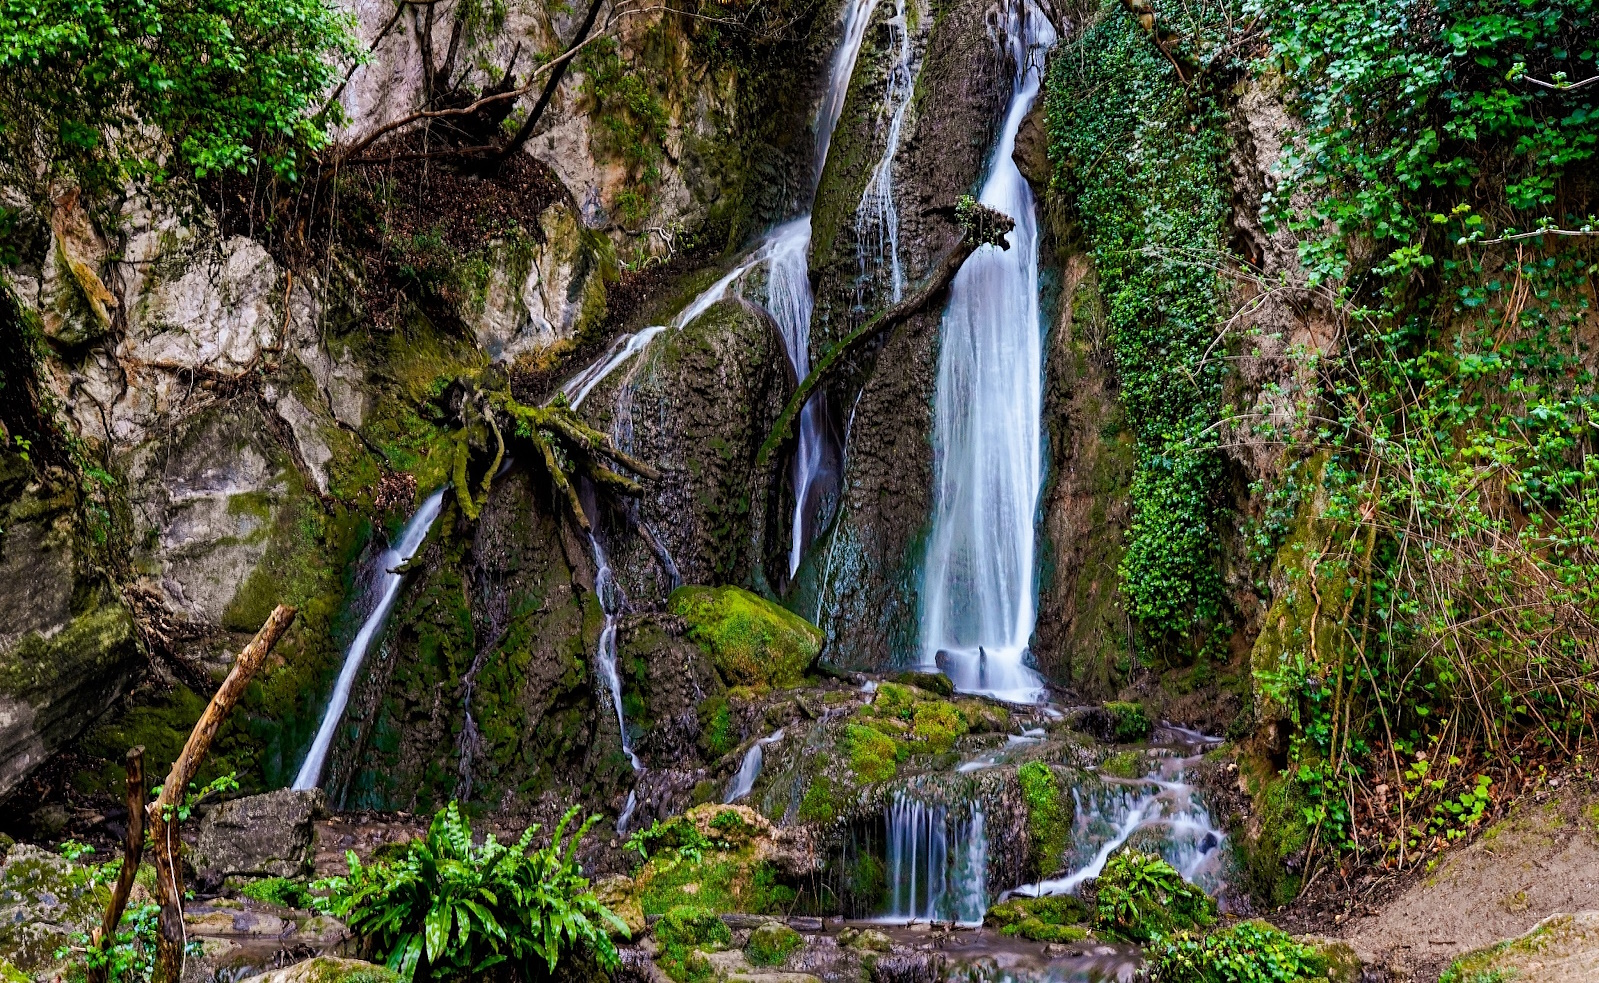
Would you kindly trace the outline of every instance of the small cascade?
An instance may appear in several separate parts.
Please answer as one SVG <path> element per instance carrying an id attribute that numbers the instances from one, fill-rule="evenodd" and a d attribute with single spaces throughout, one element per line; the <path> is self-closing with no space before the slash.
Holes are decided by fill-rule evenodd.
<path id="1" fill-rule="evenodd" d="M 626 600 L 615 581 L 607 556 L 595 534 L 589 533 L 589 541 L 596 568 L 595 587 L 604 615 L 604 622 L 597 648 L 595 662 L 602 680 L 608 689 L 620 730 L 622 746 L 635 772 L 643 771 L 643 767 L 633 749 L 627 729 L 623 707 L 622 688 L 617 665 L 616 648 L 617 618 L 626 608 Z"/>
<path id="2" fill-rule="evenodd" d="M 933 521 L 925 560 L 921 618 L 922 663 L 944 670 L 959 691 L 989 694 L 1013 702 L 1035 703 L 1043 693 L 1042 678 L 1026 662 L 1035 619 L 1035 516 L 1042 480 L 1043 323 L 1040 316 L 1038 247 L 1032 191 L 1011 158 L 1016 134 L 1040 91 L 1043 57 L 1056 38 L 1051 22 L 1028 0 L 1014 4 L 1006 32 L 1016 66 L 1013 93 L 980 202 L 1014 218 L 1009 251 L 986 245 L 975 252 L 954 279 L 942 324 L 933 431 L 935 474 Z"/>
<path id="3" fill-rule="evenodd" d="M 574 409 L 580 406 L 592 390 L 624 363 L 646 347 L 653 338 L 666 329 L 662 326 L 649 326 L 633 334 L 619 337 L 601 358 L 587 367 L 565 383 L 560 390 L 567 398 L 569 405 Z"/>
<path id="4" fill-rule="evenodd" d="M 763 764 L 763 747 L 780 741 L 784 738 L 785 729 L 781 728 L 768 737 L 757 740 L 745 754 L 738 772 L 734 776 L 723 799 L 723 804 L 730 804 L 748 795 L 759 775 Z"/>
<path id="5" fill-rule="evenodd" d="M 292 787 L 296 790 L 308 790 L 318 787 L 328 751 L 343 715 L 357 674 L 371 645 L 376 641 L 397 598 L 405 575 L 397 569 L 413 558 L 425 540 L 442 507 L 444 496 L 449 486 L 443 486 L 432 493 L 416 511 L 393 543 L 378 556 L 376 574 L 367 586 L 364 599 L 372 599 L 367 616 L 349 647 L 316 736 Z"/>
<path id="6" fill-rule="evenodd" d="M 888 68 L 884 106 L 890 116 L 883 154 L 873 169 L 855 215 L 857 254 L 863 285 L 873 268 L 887 266 L 890 276 L 890 300 L 897 303 L 904 295 L 904 274 L 899 252 L 899 222 L 893 184 L 893 163 L 900 144 L 904 121 L 914 93 L 914 81 L 906 0 L 895 0 L 895 16 L 888 21 L 895 42 L 895 61 Z"/>
<path id="7" fill-rule="evenodd" d="M 1099 876 L 1110 856 L 1136 838 L 1141 849 L 1158 853 L 1188 880 L 1215 895 L 1222 887 L 1225 832 L 1218 828 L 1193 786 L 1186 781 L 1186 770 L 1199 762 L 1200 756 L 1183 757 L 1172 755 L 1153 759 L 1151 772 L 1139 780 L 1104 777 L 1099 788 L 1078 788 L 1073 791 L 1076 809 L 1073 839 L 1075 845 L 1072 869 L 1065 876 L 1019 887 L 1014 893 L 1031 896 L 1074 893 L 1083 882 Z"/>
<path id="8" fill-rule="evenodd" d="M 912 798 L 901 790 L 886 808 L 888 910 L 880 919 L 887 922 L 954 921 L 963 925 L 980 925 L 988 904 L 986 885 L 987 851 L 986 823 L 981 807 L 974 802 L 967 817 L 952 820 L 949 807 Z"/>

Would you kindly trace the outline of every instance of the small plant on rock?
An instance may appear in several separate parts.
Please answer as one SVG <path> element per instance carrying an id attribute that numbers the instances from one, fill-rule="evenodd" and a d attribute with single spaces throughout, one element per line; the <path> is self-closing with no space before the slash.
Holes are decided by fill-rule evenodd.
<path id="1" fill-rule="evenodd" d="M 1184 880 L 1179 872 L 1161 857 L 1132 850 L 1125 850 L 1110 858 L 1097 882 L 1096 927 L 1106 936 L 1133 942 L 1146 943 L 1182 930 L 1206 928 L 1216 920 L 1216 904 L 1205 892 Z"/>
<path id="2" fill-rule="evenodd" d="M 799 933 L 779 922 L 771 921 L 762 924 L 752 931 L 745 952 L 751 962 L 758 966 L 775 966 L 784 962 L 792 953 L 803 945 L 803 940 Z"/>
<path id="3" fill-rule="evenodd" d="M 679 983 L 698 983 L 715 975 L 712 967 L 695 952 L 696 947 L 721 948 L 731 943 L 732 935 L 727 925 L 711 910 L 697 906 L 681 905 L 668 910 L 654 927 L 655 940 L 661 945 L 660 965 L 671 978 Z"/>
<path id="4" fill-rule="evenodd" d="M 538 826 L 529 827 L 517 843 L 502 846 L 491 833 L 480 846 L 474 845 L 471 827 L 453 802 L 435 816 L 426 837 L 412 841 L 400 857 L 364 865 L 349 852 L 350 874 L 319 881 L 314 887 L 329 894 L 322 907 L 346 921 L 407 983 L 418 976 L 436 979 L 475 976 L 506 963 L 529 979 L 555 970 L 562 958 L 580 952 L 592 955 L 603 969 L 616 968 L 618 956 L 606 928 L 627 936 L 625 924 L 594 897 L 576 859 L 577 846 L 597 817 L 591 817 L 568 840 L 565 832 L 579 810 L 573 806 L 557 826 L 549 846 L 530 849 Z"/>

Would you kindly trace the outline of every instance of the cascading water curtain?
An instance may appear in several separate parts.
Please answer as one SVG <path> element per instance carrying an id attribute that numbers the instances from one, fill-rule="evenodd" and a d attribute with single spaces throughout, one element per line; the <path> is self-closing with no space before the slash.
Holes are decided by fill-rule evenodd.
<path id="1" fill-rule="evenodd" d="M 988 904 L 986 885 L 987 851 L 986 822 L 980 805 L 973 803 L 965 817 L 952 817 L 948 807 L 915 799 L 900 792 L 885 809 L 886 843 L 887 910 L 883 919 L 895 922 L 934 921 L 980 924 Z"/>
<path id="2" fill-rule="evenodd" d="M 973 254 L 953 281 L 942 324 L 933 434 L 935 473 L 933 524 L 926 557 L 922 598 L 922 661 L 945 670 L 958 689 L 1032 703 L 1042 694 L 1042 680 L 1025 662 L 1035 618 L 1035 516 L 1042 480 L 1043 327 L 1039 303 L 1038 248 L 1032 191 L 1012 160 L 1015 136 L 1040 91 L 1043 57 L 1057 36 L 1047 18 L 1031 2 L 1013 5 L 1006 34 L 1017 68 L 1010 105 L 980 197 L 982 203 L 1015 219 L 1009 250 L 984 245 Z"/>

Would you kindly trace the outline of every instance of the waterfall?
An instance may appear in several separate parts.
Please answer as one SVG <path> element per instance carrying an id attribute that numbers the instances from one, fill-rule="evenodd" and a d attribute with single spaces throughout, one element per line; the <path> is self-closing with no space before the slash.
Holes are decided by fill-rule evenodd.
<path id="1" fill-rule="evenodd" d="M 869 273 L 867 243 L 871 244 L 874 263 L 879 267 L 886 263 L 890 274 L 890 299 L 897 303 L 903 297 L 904 275 L 899 252 L 899 230 L 893 183 L 893 163 L 900 143 L 904 120 L 914 92 L 914 79 L 911 67 L 912 52 L 905 0 L 896 0 L 896 14 L 888 23 L 896 40 L 895 61 L 889 68 L 886 79 L 885 107 L 889 110 L 889 123 L 884 152 L 874 167 L 856 212 L 855 221 L 857 256 L 863 283 Z"/>
<path id="2" fill-rule="evenodd" d="M 750 747 L 742 760 L 740 768 L 731 782 L 723 800 L 724 804 L 729 804 L 748 795 L 760 773 L 763 761 L 763 746 L 778 742 L 783 739 L 785 730 L 781 728 L 768 737 L 758 740 Z"/>
<path id="3" fill-rule="evenodd" d="M 948 807 L 913 799 L 901 790 L 886 807 L 887 867 L 890 894 L 888 910 L 881 920 L 893 922 L 955 921 L 965 925 L 980 924 L 988 905 L 986 886 L 987 845 L 984 813 L 975 802 L 968 817 L 951 823 Z"/>
<path id="4" fill-rule="evenodd" d="M 425 539 L 440 511 L 448 486 L 443 486 L 432 493 L 416 511 L 396 539 L 378 558 L 378 572 L 364 592 L 364 598 L 375 598 L 363 623 L 346 652 L 345 659 L 314 741 L 292 787 L 296 790 L 309 790 L 318 786 L 326 757 L 346 706 L 356 676 L 370 647 L 377 638 L 395 602 L 405 575 L 396 569 L 413 558 Z"/>
<path id="5" fill-rule="evenodd" d="M 1042 695 L 1042 678 L 1025 663 L 1035 618 L 1034 519 L 1042 477 L 1042 328 L 1038 296 L 1038 247 L 1032 194 L 1011 158 L 1016 134 L 1040 90 L 1043 55 L 1056 38 L 1048 19 L 1029 2 L 1013 8 L 1007 34 L 1016 66 L 1013 95 L 979 200 L 1016 220 L 1009 251 L 986 245 L 973 254 L 954 279 L 942 325 L 933 432 L 935 471 L 933 522 L 925 561 L 921 619 L 922 661 L 943 668 L 957 688 L 1018 702 L 1034 702 Z"/>
<path id="6" fill-rule="evenodd" d="M 595 588 L 604 616 L 602 631 L 598 642 L 595 661 L 601 678 L 608 690 L 620 730 L 623 749 L 635 772 L 643 770 L 643 766 L 633 750 L 624 715 L 621 683 L 617 666 L 616 651 L 617 617 L 625 608 L 626 601 L 616 583 L 606 555 L 596 535 L 591 532 L 588 537 L 596 567 Z"/>
<path id="7" fill-rule="evenodd" d="M 1104 778 L 1101 788 L 1073 789 L 1076 806 L 1073 839 L 1075 846 L 1074 866 L 1065 876 L 1018 887 L 1015 893 L 1033 896 L 1075 892 L 1083 882 L 1099 876 L 1110 856 L 1123 847 L 1135 834 L 1158 839 L 1158 852 L 1186 879 L 1213 893 L 1221 888 L 1224 831 L 1217 827 L 1193 786 L 1186 781 L 1186 771 L 1200 760 L 1200 756 L 1160 758 L 1151 772 L 1141 779 Z"/>

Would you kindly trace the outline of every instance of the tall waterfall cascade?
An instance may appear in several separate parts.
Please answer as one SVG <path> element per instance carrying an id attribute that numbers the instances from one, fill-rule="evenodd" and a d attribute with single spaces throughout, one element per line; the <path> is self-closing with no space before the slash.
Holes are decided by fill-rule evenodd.
<path id="1" fill-rule="evenodd" d="M 345 658 L 314 741 L 292 787 L 296 790 L 308 790 L 318 787 L 332 741 L 343 716 L 357 674 L 370 648 L 378 638 L 397 599 L 405 575 L 398 568 L 413 558 L 439 515 L 448 486 L 443 486 L 435 491 L 422 503 L 392 544 L 379 555 L 377 572 L 366 589 L 371 599 L 366 618 L 346 651 Z"/>
<path id="2" fill-rule="evenodd" d="M 1040 312 L 1037 228 L 1032 192 L 1011 158 L 1017 133 L 1040 91 L 1044 55 L 1057 38 L 1053 26 L 1037 7 L 1028 2 L 1013 6 L 1006 34 L 1016 66 L 1013 94 L 979 201 L 1015 219 L 1008 251 L 986 245 L 973 254 L 954 279 L 942 324 L 933 431 L 935 474 L 933 520 L 925 561 L 921 617 L 922 662 L 942 668 L 959 690 L 1017 702 L 1036 702 L 1043 693 L 1042 677 L 1026 663 L 1036 614 L 1035 517 L 1042 481 L 1043 326 Z"/>
<path id="3" fill-rule="evenodd" d="M 952 921 L 968 926 L 981 924 L 988 905 L 986 880 L 987 858 L 986 820 L 980 805 L 973 802 L 966 817 L 953 816 L 948 806 L 920 801 L 902 791 L 886 806 L 888 910 L 880 919 L 887 922 Z"/>
<path id="4" fill-rule="evenodd" d="M 888 114 L 888 125 L 883 153 L 873 168 L 855 215 L 857 259 L 863 285 L 873 268 L 887 267 L 891 300 L 896 303 L 903 298 L 905 277 L 899 250 L 899 218 L 894 193 L 893 166 L 900 145 L 904 123 L 914 92 L 915 81 L 906 0 L 895 0 L 895 15 L 887 22 L 894 40 L 894 61 L 887 67 L 884 106 Z"/>

